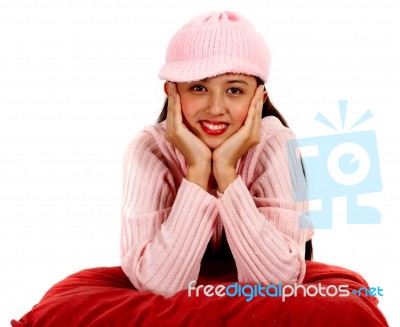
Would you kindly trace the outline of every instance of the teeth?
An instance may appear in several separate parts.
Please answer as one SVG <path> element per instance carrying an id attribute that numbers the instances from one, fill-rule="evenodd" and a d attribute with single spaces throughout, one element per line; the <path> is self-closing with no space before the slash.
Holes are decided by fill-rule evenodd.
<path id="1" fill-rule="evenodd" d="M 220 124 L 216 125 L 205 122 L 202 122 L 203 125 L 212 130 L 217 130 L 226 128 L 228 124 Z"/>

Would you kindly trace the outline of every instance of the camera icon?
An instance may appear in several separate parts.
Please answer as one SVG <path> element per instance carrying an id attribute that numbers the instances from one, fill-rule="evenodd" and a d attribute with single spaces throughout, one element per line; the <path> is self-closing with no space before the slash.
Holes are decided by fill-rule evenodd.
<path id="1" fill-rule="evenodd" d="M 375 131 L 369 131 L 340 133 L 332 135 L 290 140 L 287 145 L 287 149 L 293 153 L 293 149 L 296 149 L 296 155 L 293 163 L 289 165 L 291 172 L 293 198 L 297 201 L 304 201 L 304 188 L 308 193 L 308 200 L 321 200 L 322 209 L 307 212 L 307 216 L 315 228 L 332 228 L 332 201 L 334 197 L 347 196 L 347 224 L 380 224 L 381 216 L 379 210 L 373 207 L 361 206 L 357 205 L 357 195 L 378 192 L 382 190 L 382 185 L 376 137 Z M 294 167 L 299 165 L 302 161 L 305 172 L 306 178 L 301 180 L 296 176 Z M 306 185 L 299 187 L 299 182 L 302 180 Z"/>

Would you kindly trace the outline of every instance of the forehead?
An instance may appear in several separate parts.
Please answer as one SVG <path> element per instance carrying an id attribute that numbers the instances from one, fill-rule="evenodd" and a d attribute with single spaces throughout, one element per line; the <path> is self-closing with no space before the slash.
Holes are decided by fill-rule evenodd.
<path id="1" fill-rule="evenodd" d="M 251 85 L 257 82 L 256 81 L 255 77 L 249 75 L 241 74 L 230 73 L 226 73 L 213 77 L 206 78 L 202 80 L 201 81 L 201 82 L 208 83 L 232 83 L 237 82 L 246 83 L 250 85 Z"/>

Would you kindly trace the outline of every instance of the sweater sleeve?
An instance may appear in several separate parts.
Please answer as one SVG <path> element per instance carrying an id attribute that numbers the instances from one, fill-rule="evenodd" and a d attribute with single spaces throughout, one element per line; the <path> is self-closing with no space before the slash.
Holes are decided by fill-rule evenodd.
<path id="1" fill-rule="evenodd" d="M 179 187 L 175 186 L 176 182 L 170 167 L 153 136 L 148 133 L 144 132 L 131 143 L 124 156 L 123 177 L 122 221 L 121 230 L 121 261 L 122 269 L 137 289 L 167 296 L 171 296 L 180 290 L 185 289 L 191 280 L 197 280 L 200 268 L 201 260 L 212 234 L 212 230 L 218 213 L 217 199 L 195 184 L 183 179 Z"/>
<path id="2" fill-rule="evenodd" d="M 238 280 L 242 282 L 258 282 L 269 284 L 302 282 L 305 272 L 305 242 L 312 236 L 312 229 L 304 213 L 307 209 L 306 197 L 300 202 L 294 200 L 293 193 L 306 195 L 304 176 L 300 162 L 296 157 L 295 148 L 287 148 L 288 140 L 293 139 L 293 134 L 288 130 L 284 132 L 280 132 L 266 138 L 263 143 L 258 145 L 256 153 L 251 160 L 257 162 L 254 174 L 246 184 L 241 176 L 231 183 L 221 196 L 219 204 L 221 216 L 231 250 L 235 260 L 238 272 Z M 292 165 L 292 175 L 289 170 L 289 165 Z"/>

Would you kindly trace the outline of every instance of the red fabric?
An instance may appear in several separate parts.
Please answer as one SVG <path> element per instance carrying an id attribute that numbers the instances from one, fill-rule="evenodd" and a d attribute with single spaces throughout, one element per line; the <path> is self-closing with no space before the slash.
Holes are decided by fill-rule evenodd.
<path id="1" fill-rule="evenodd" d="M 289 297 L 283 303 L 280 297 L 255 297 L 247 303 L 245 297 L 206 297 L 202 292 L 200 297 L 189 297 L 187 290 L 181 291 L 171 298 L 167 298 L 157 295 L 136 291 L 119 266 L 87 269 L 74 274 L 59 282 L 49 290 L 38 304 L 18 321 L 14 320 L 10 323 L 14 327 L 44 327 L 83 326 L 87 327 L 102 326 L 208 326 L 294 326 L 298 327 L 307 326 L 359 326 L 370 327 L 389 326 L 377 306 L 377 298 L 370 296 L 359 296 L 351 293 L 348 297 L 297 296 Z M 334 285 L 347 284 L 350 290 L 368 286 L 365 280 L 357 273 L 340 267 L 307 261 L 307 272 L 303 285 Z M 203 267 L 198 284 L 221 284 L 228 285 L 235 281 L 235 271 L 228 265 L 211 263 Z M 215 271 L 219 272 L 217 278 Z"/>

